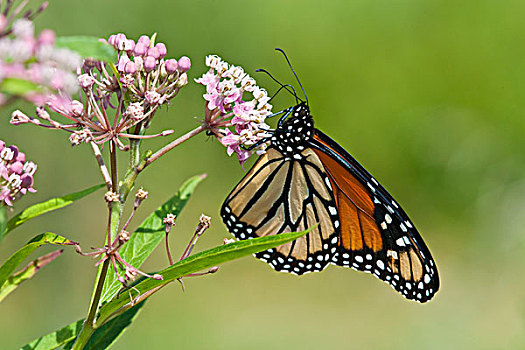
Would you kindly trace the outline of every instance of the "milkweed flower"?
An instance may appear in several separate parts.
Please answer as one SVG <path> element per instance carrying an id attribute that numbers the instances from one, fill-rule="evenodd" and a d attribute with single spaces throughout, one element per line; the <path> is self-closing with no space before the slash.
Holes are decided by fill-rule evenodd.
<path id="1" fill-rule="evenodd" d="M 272 106 L 268 103 L 270 99 L 266 91 L 256 85 L 256 81 L 245 72 L 242 67 L 229 64 L 216 55 L 211 55 L 206 58 L 206 64 L 210 69 L 195 81 L 206 87 L 206 92 L 203 96 L 206 102 L 204 122 L 208 129 L 227 149 L 228 156 L 235 153 L 242 165 L 253 153 L 264 154 L 268 144 L 260 142 L 270 136 L 268 132 L 269 127 L 265 122 L 266 117 L 271 114 Z"/>
<path id="2" fill-rule="evenodd" d="M 144 135 L 144 131 L 149 125 L 159 107 L 169 103 L 187 83 L 187 72 L 191 66 L 191 60 L 184 56 L 177 60 L 173 58 L 166 59 L 167 49 L 163 43 L 155 42 L 155 37 L 141 36 L 136 42 L 121 33 L 100 40 L 114 47 L 118 54 L 117 61 L 112 63 L 89 60 L 85 60 L 76 79 L 76 89 L 81 91 L 77 100 L 66 96 L 55 96 L 47 101 L 46 106 L 37 108 L 35 117 L 26 116 L 20 111 L 15 111 L 12 115 L 11 123 L 16 125 L 24 123 L 30 123 L 52 129 L 64 130 L 70 133 L 69 140 L 73 146 L 88 142 L 102 144 L 111 140 L 122 150 L 126 150 L 130 147 L 122 142 L 121 138 L 136 139 L 170 135 L 174 130 L 168 130 L 155 135 Z M 66 123 L 60 122 L 49 115 L 48 110 L 60 115 L 66 119 Z"/>
<path id="3" fill-rule="evenodd" d="M 0 94 L 0 106 L 17 98 L 21 97 L 38 105 L 44 104 L 50 96 L 57 94 L 71 95 L 77 91 L 76 76 L 75 69 L 81 65 L 81 57 L 75 52 L 55 46 L 55 33 L 51 30 L 44 30 L 36 37 L 32 19 L 47 7 L 47 1 L 36 11 L 26 11 L 22 18 L 15 19 L 28 2 L 24 2 L 13 9 L 15 1 L 8 1 L 5 8 L 0 16 L 0 82 L 3 86 L 4 94 Z M 9 88 L 10 85 L 24 86 L 16 80 L 26 81 L 35 86 L 27 85 L 27 91 Z"/>
<path id="4" fill-rule="evenodd" d="M 12 206 L 14 201 L 15 201 L 28 192 L 37 192 L 33 187 L 33 176 L 37 169 L 37 165 L 31 161 L 27 161 L 24 153 L 20 152 L 16 145 L 8 146 L 0 139 L 0 205 L 8 206 Z"/>

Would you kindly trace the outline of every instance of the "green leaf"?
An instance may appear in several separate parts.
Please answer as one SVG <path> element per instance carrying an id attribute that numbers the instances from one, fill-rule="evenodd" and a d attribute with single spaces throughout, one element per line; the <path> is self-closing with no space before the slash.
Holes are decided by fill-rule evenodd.
<path id="1" fill-rule="evenodd" d="M 138 269 L 165 236 L 165 225 L 162 220 L 170 213 L 179 215 L 181 211 L 200 182 L 204 179 L 206 175 L 197 175 L 187 180 L 180 188 L 178 192 L 144 220 L 137 230 L 131 236 L 130 240 L 123 246 L 119 252 L 120 256 L 127 262 Z M 121 286 L 113 269 L 109 270 L 102 293 L 101 302 L 109 301 L 117 293 Z"/>
<path id="2" fill-rule="evenodd" d="M 31 342 L 20 348 L 20 350 L 48 350 L 55 349 L 63 345 L 72 340 L 76 339 L 82 328 L 84 320 L 82 319 L 51 333 L 38 338 Z"/>
<path id="3" fill-rule="evenodd" d="M 212 267 L 222 263 L 236 259 L 262 251 L 273 248 L 294 240 L 306 234 L 316 226 L 302 232 L 286 233 L 240 241 L 216 247 L 191 256 L 157 273 L 163 275 L 163 280 L 156 280 L 151 278 L 147 278 L 134 285 L 131 291 L 136 293 L 137 291 L 144 296 L 138 300 L 143 300 L 168 283 L 176 279 L 198 271 Z M 126 292 L 121 294 L 101 307 L 99 319 L 101 323 L 131 306 L 129 297 Z"/>
<path id="4" fill-rule="evenodd" d="M 62 245 L 72 245 L 77 244 L 63 237 L 50 232 L 46 232 L 48 233 L 43 233 L 35 237 L 31 240 L 23 247 L 12 255 L 0 268 L 0 286 L 3 286 L 4 284 L 20 263 L 24 261 L 34 250 L 41 246 L 45 244 Z"/>
<path id="5" fill-rule="evenodd" d="M 28 93 L 33 92 L 42 92 L 42 86 L 30 81 L 18 78 L 5 78 L 0 84 L 0 92 L 10 95 L 24 96 Z"/>
<path id="6" fill-rule="evenodd" d="M 63 250 L 58 250 L 42 256 L 31 262 L 23 269 L 11 275 L 0 289 L 0 302 L 8 295 L 12 292 L 23 282 L 31 278 L 43 267 L 55 259 L 60 256 Z"/>
<path id="7" fill-rule="evenodd" d="M 135 318 L 138 312 L 145 303 L 143 301 L 102 326 L 95 331 L 83 350 L 100 350 L 109 348 L 118 338 L 131 323 Z M 70 349 L 74 343 L 83 326 L 84 319 L 82 319 L 54 332 L 41 337 L 22 347 L 20 350 L 49 350 L 64 346 L 64 349 Z"/>
<path id="8" fill-rule="evenodd" d="M 62 47 L 76 52 L 84 58 L 92 58 L 99 61 L 104 61 L 110 63 L 115 63 L 118 58 L 117 51 L 110 45 L 100 41 L 97 37 L 79 36 L 70 36 L 68 37 L 61 37 L 57 38 L 55 46 L 58 47 Z"/>
<path id="9" fill-rule="evenodd" d="M 0 240 L 11 231 L 27 221 L 42 214 L 65 207 L 82 198 L 90 194 L 104 186 L 104 184 L 99 184 L 78 192 L 72 193 L 64 196 L 51 199 L 41 203 L 39 203 L 27 208 L 10 219 L 5 230 L 2 230 L 3 234 L 0 234 Z"/>
<path id="10" fill-rule="evenodd" d="M 3 235 L 4 231 L 5 232 L 8 222 L 7 215 L 7 211 L 6 207 L 0 204 L 0 242 L 1 242 Z"/>

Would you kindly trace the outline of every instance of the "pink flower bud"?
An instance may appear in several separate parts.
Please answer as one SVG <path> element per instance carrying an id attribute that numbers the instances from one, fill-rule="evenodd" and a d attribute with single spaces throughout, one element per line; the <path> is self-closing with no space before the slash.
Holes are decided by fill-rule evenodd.
<path id="1" fill-rule="evenodd" d="M 16 161 L 24 163 L 25 161 L 25 153 L 21 152 L 19 152 L 16 158 Z"/>
<path id="2" fill-rule="evenodd" d="M 84 108 L 83 104 L 80 101 L 74 100 L 71 103 L 71 112 L 73 116 L 82 116 L 84 112 Z"/>
<path id="3" fill-rule="evenodd" d="M 159 59 L 160 57 L 160 53 L 158 48 L 156 47 L 150 47 L 147 52 L 147 55 L 150 56 L 154 57 L 155 59 Z"/>
<path id="4" fill-rule="evenodd" d="M 122 44 L 121 43 L 126 40 L 127 40 L 127 38 L 124 33 L 120 33 L 116 35 L 115 44 L 116 44 L 116 48 L 119 49 L 119 48 Z"/>
<path id="5" fill-rule="evenodd" d="M 79 76 L 78 77 L 78 83 L 81 88 L 85 90 L 90 89 L 93 85 L 95 83 L 95 79 L 91 76 L 88 74 L 83 74 Z"/>
<path id="6" fill-rule="evenodd" d="M 166 44 L 161 43 L 157 43 L 155 46 L 155 47 L 158 51 L 160 55 L 160 58 L 164 58 L 165 57 L 167 53 L 167 49 L 165 45 Z"/>
<path id="7" fill-rule="evenodd" d="M 191 61 L 188 57 L 184 56 L 180 58 L 178 62 L 178 66 L 179 72 L 184 73 L 188 71 L 191 67 Z"/>
<path id="8" fill-rule="evenodd" d="M 41 45 L 54 45 L 56 38 L 55 32 L 49 29 L 44 29 L 40 34 L 38 40 L 38 44 Z"/>
<path id="9" fill-rule="evenodd" d="M 141 71 L 143 69 L 143 65 L 144 61 L 142 57 L 138 56 L 135 56 L 133 60 L 134 64 L 135 63 L 137 71 Z"/>
<path id="10" fill-rule="evenodd" d="M 133 50 L 135 46 L 135 42 L 133 40 L 127 39 L 119 42 L 119 44 L 118 49 L 122 51 L 128 51 L 126 52 L 133 51 Z"/>
<path id="11" fill-rule="evenodd" d="M 113 46 L 116 47 L 116 43 L 117 37 L 116 35 L 111 35 L 108 40 L 108 43 Z"/>
<path id="12" fill-rule="evenodd" d="M 135 74 L 137 70 L 136 65 L 133 61 L 130 61 L 126 63 L 124 71 L 127 74 Z"/>
<path id="13" fill-rule="evenodd" d="M 178 64 L 177 60 L 173 59 L 167 59 L 165 63 L 165 67 L 168 74 L 175 74 L 178 68 Z"/>
<path id="14" fill-rule="evenodd" d="M 154 57 L 148 56 L 144 59 L 144 68 L 146 72 L 149 72 L 156 68 L 156 60 Z"/>
<path id="15" fill-rule="evenodd" d="M 22 175 L 23 167 L 23 163 L 18 161 L 13 163 L 9 166 L 9 169 L 10 171 L 20 175 L 21 173 Z"/>
<path id="16" fill-rule="evenodd" d="M 126 55 L 122 55 L 124 56 L 121 56 L 118 63 L 117 68 L 120 72 L 123 72 L 125 68 L 125 66 L 130 60 Z"/>
<path id="17" fill-rule="evenodd" d="M 150 38 L 148 36 L 144 35 L 143 35 L 138 39 L 137 43 L 141 43 L 145 45 L 147 49 L 148 48 L 149 48 L 151 44 Z"/>
<path id="18" fill-rule="evenodd" d="M 1 140 L 0 141 L 0 153 L 5 147 L 5 142 Z"/>
<path id="19" fill-rule="evenodd" d="M 144 56 L 146 53 L 148 49 L 148 46 L 142 42 L 139 41 L 135 46 L 134 50 L 134 54 L 137 56 Z"/>

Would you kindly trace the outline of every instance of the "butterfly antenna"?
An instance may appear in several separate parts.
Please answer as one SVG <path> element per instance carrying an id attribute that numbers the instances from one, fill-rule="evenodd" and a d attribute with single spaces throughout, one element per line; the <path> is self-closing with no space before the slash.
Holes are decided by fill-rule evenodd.
<path id="1" fill-rule="evenodd" d="M 288 84 L 285 85 L 282 85 L 273 95 L 270 99 L 269 101 L 270 101 L 277 96 L 278 93 L 284 89 L 285 90 L 286 90 L 292 94 L 293 94 L 296 100 L 296 104 L 299 104 L 299 101 L 303 102 L 297 97 L 296 92 L 293 86 Z M 288 87 L 292 89 L 293 91 L 288 90 Z"/>
<path id="2" fill-rule="evenodd" d="M 306 104 L 308 105 L 308 99 L 305 91 L 298 77 L 291 64 L 291 63 L 286 54 L 281 48 L 275 48 L 275 50 L 280 51 L 284 56 L 290 68 L 294 75 L 302 90 L 306 100 Z"/>
<path id="3" fill-rule="evenodd" d="M 295 90 L 294 87 L 288 84 L 285 85 L 280 82 L 267 71 L 268 70 L 262 69 L 257 69 L 256 72 L 263 72 L 265 73 L 273 80 L 278 84 L 280 85 L 280 87 L 277 92 L 273 95 L 272 99 L 283 89 L 287 90 L 289 93 L 293 94 L 296 100 L 296 102 L 297 104 L 300 99 L 299 99 Z M 292 91 L 289 90 L 288 87 L 292 89 Z"/>

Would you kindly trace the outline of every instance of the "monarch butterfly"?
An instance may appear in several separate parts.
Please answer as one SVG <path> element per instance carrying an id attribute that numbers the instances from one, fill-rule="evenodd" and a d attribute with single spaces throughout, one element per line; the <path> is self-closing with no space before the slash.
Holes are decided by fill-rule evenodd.
<path id="1" fill-rule="evenodd" d="M 267 152 L 260 157 L 251 169 L 230 193 L 221 207 L 221 216 L 228 229 L 236 238 L 241 240 L 287 232 L 302 231 L 319 223 L 317 227 L 304 236 L 292 242 L 255 254 L 259 258 L 278 271 L 300 275 L 311 272 L 323 270 L 329 263 L 369 273 L 390 284 L 395 290 L 408 299 L 423 302 L 430 300 L 439 289 L 439 279 L 435 262 L 420 235 L 404 211 L 384 188 L 346 151 L 332 139 L 316 128 L 307 102 L 302 101 L 287 109 L 270 137 Z"/>

